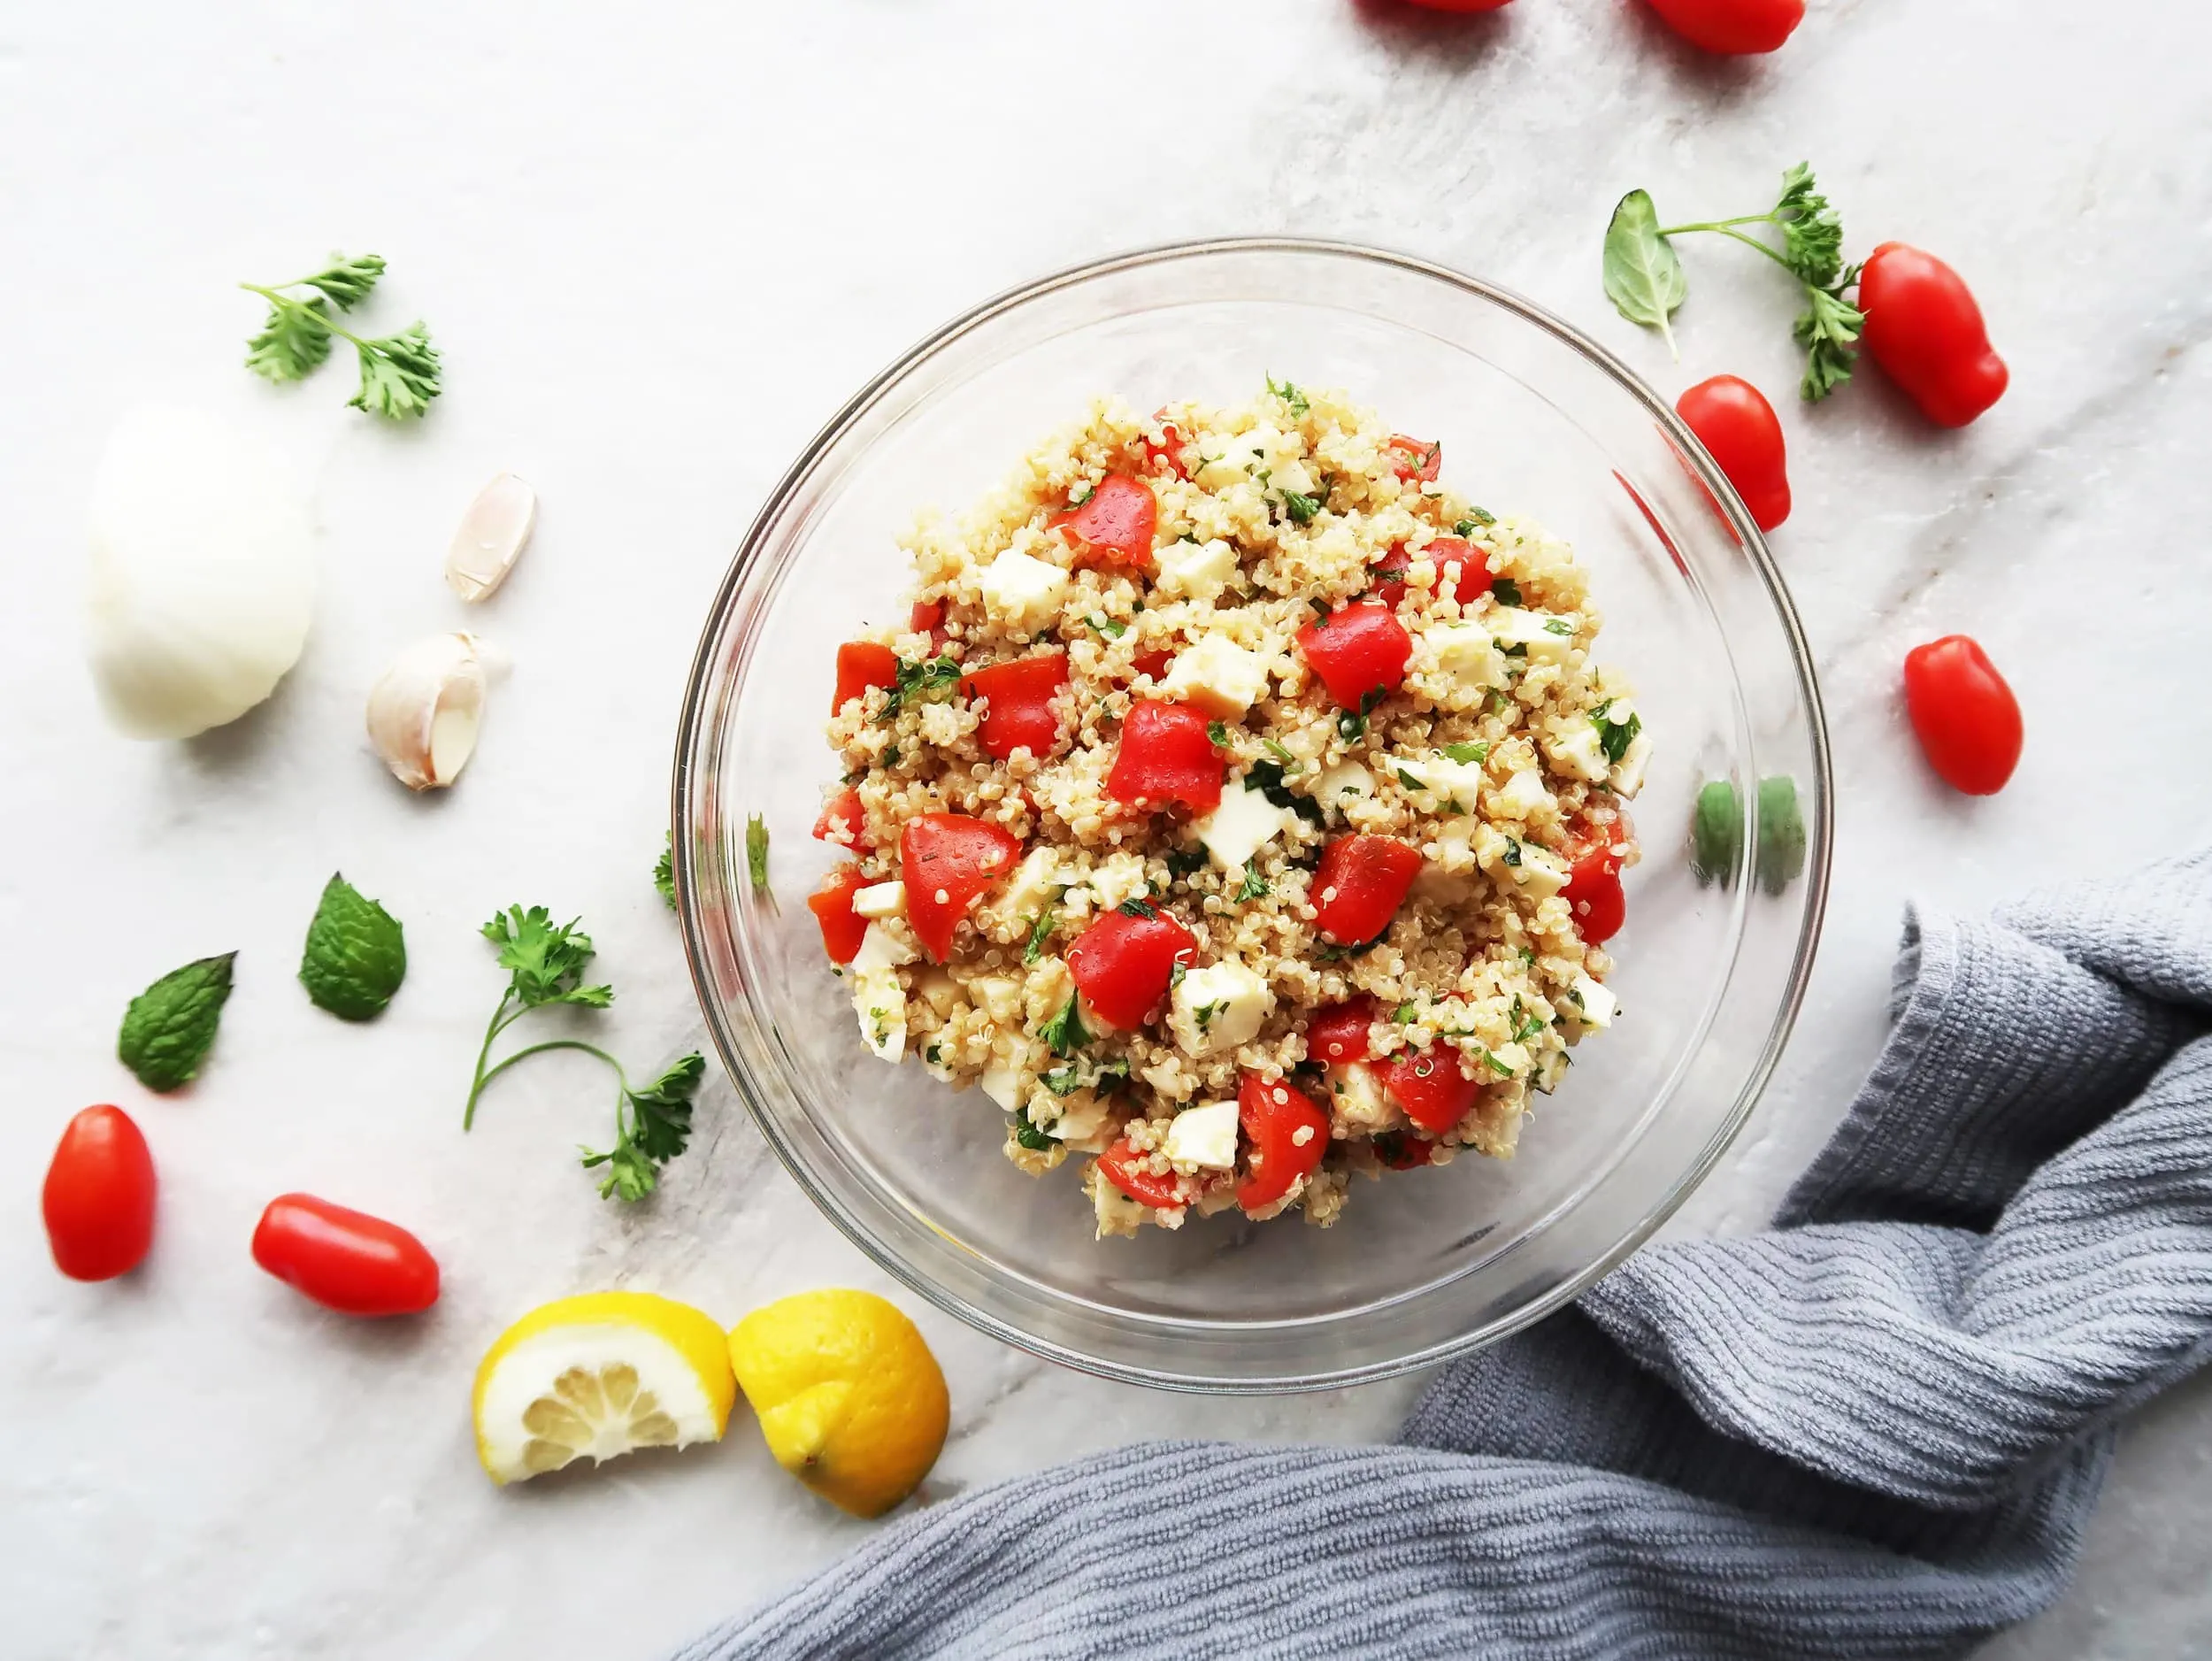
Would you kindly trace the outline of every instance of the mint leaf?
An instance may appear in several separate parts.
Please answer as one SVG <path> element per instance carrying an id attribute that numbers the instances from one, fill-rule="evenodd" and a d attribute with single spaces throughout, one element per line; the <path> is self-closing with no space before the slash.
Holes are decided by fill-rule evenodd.
<path id="1" fill-rule="evenodd" d="M 234 952 L 196 960 L 162 977 L 130 1003 L 121 1026 L 117 1055 L 147 1088 L 161 1094 L 174 1090 L 196 1077 L 214 1041 L 221 1011 L 231 990 Z"/>
<path id="2" fill-rule="evenodd" d="M 347 1020 L 365 1021 L 382 1012 L 404 978 L 406 960 L 402 926 L 380 904 L 363 896 L 338 873 L 327 882 L 307 934 L 299 977 L 313 1004 Z"/>

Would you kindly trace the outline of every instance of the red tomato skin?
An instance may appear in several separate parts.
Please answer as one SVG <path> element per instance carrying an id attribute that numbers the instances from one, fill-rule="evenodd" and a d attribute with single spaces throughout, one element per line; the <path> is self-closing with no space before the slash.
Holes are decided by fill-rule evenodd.
<path id="1" fill-rule="evenodd" d="M 849 849 L 856 848 L 864 822 L 864 815 L 856 788 L 847 786 L 829 796 L 812 830 L 813 838 Z"/>
<path id="2" fill-rule="evenodd" d="M 1305 1033 L 1308 1057 L 1328 1064 L 1341 1065 L 1367 1059 L 1371 1056 L 1370 1032 L 1379 1012 L 1373 997 L 1362 994 L 1340 1004 L 1324 1006 L 1310 1020 Z"/>
<path id="3" fill-rule="evenodd" d="M 1435 1137 L 1444 1135 L 1455 1128 L 1478 1098 L 1479 1086 L 1463 1073 L 1456 1052 L 1448 1050 L 1399 1053 L 1375 1065 L 1375 1071 L 1411 1122 Z"/>
<path id="4" fill-rule="evenodd" d="M 1104 784 L 1105 794 L 1118 804 L 1152 811 L 1179 801 L 1198 817 L 1210 812 L 1219 803 L 1226 764 L 1207 733 L 1208 719 L 1201 711 L 1183 704 L 1156 700 L 1139 700 L 1133 704 L 1123 725 L 1117 752 Z"/>
<path id="5" fill-rule="evenodd" d="M 1117 1142 L 1098 1158 L 1098 1166 L 1110 1182 L 1129 1198 L 1154 1209 L 1178 1209 L 1186 1203 L 1178 1177 L 1133 1169 L 1134 1161 L 1141 1157 L 1125 1139 Z"/>
<path id="6" fill-rule="evenodd" d="M 1861 340 L 1881 367 L 1932 422 L 1948 427 L 1965 427 L 1998 401 L 2008 385 L 2008 368 L 1990 345 L 1981 311 L 1960 273 L 1936 257 L 1897 242 L 1879 245 L 1867 261 L 1859 281 L 1857 303 L 1866 318 Z"/>
<path id="7" fill-rule="evenodd" d="M 1187 481 L 1190 476 L 1181 458 L 1181 452 L 1187 442 L 1173 423 L 1163 423 L 1161 441 L 1156 442 L 1148 437 L 1143 442 L 1144 467 L 1147 472 L 1156 472 L 1164 466 L 1177 479 Z"/>
<path id="8" fill-rule="evenodd" d="M 1440 474 L 1441 442 L 1429 442 L 1402 434 L 1394 434 L 1386 444 L 1386 450 L 1396 453 L 1397 458 L 1394 463 L 1394 471 L 1402 481 L 1423 483 L 1434 482 Z"/>
<path id="9" fill-rule="evenodd" d="M 1087 1004 L 1110 1026 L 1125 1030 L 1140 1027 L 1167 993 L 1175 964 L 1192 965 L 1199 946 L 1194 934 L 1165 911 L 1147 919 L 1114 910 L 1091 924 L 1071 945 L 1065 956 L 1070 972 Z"/>
<path id="10" fill-rule="evenodd" d="M 1249 1213 L 1276 1203 L 1318 1166 L 1331 1142 L 1330 1117 L 1308 1096 L 1285 1080 L 1269 1081 L 1249 1072 L 1242 1076 L 1238 1100 L 1240 1129 L 1252 1151 L 1247 1174 L 1236 1189 L 1237 1204 Z M 1311 1132 L 1303 1143 L 1295 1140 L 1300 1130 Z"/>
<path id="11" fill-rule="evenodd" d="M 867 922 L 853 911 L 853 896 L 867 883 L 857 865 L 846 865 L 830 873 L 806 902 L 818 919 L 827 956 L 840 966 L 853 961 L 864 939 Z"/>
<path id="12" fill-rule="evenodd" d="M 1302 630 L 1297 637 L 1298 650 L 1340 707 L 1356 710 L 1371 693 L 1389 693 L 1402 685 L 1412 648 L 1411 637 L 1386 604 L 1370 602 L 1348 605 Z"/>
<path id="13" fill-rule="evenodd" d="M 1056 750 L 1061 727 L 1052 702 L 1068 681 L 1066 653 L 1052 651 L 985 667 L 962 678 L 964 695 L 989 700 L 978 735 L 987 753 L 1004 760 L 1017 749 L 1025 747 L 1041 760 Z"/>
<path id="14" fill-rule="evenodd" d="M 1440 587 L 1448 581 L 1450 595 L 1462 608 L 1471 606 L 1490 591 L 1493 576 L 1486 554 L 1464 539 L 1447 535 L 1431 540 L 1420 556 L 1434 564 Z M 1403 600 L 1406 573 L 1415 557 L 1402 544 L 1396 544 L 1375 565 L 1377 594 L 1394 606 Z M 1455 579 L 1449 574 L 1447 567 L 1455 560 L 1460 566 Z"/>
<path id="15" fill-rule="evenodd" d="M 1386 1133 L 1386 1136 L 1375 1139 L 1374 1150 L 1378 1158 L 1387 1169 L 1402 1171 L 1425 1166 L 1432 1163 L 1434 1142 L 1423 1137 L 1400 1133 Z"/>
<path id="16" fill-rule="evenodd" d="M 944 600 L 916 602 L 910 611 L 909 632 L 929 634 L 933 646 L 941 648 L 947 637 L 943 626 L 946 605 Z"/>
<path id="17" fill-rule="evenodd" d="M 1761 530 L 1772 531 L 1788 519 L 1792 504 L 1783 430 L 1772 407 L 1755 386 L 1739 377 L 1725 374 L 1709 378 L 1684 392 L 1676 409 L 1727 476 Z"/>
<path id="18" fill-rule="evenodd" d="M 1410 4 L 1419 8 L 1448 13 L 1469 14 L 1495 11 L 1509 4 L 1511 0 L 1408 0 Z"/>
<path id="19" fill-rule="evenodd" d="M 1353 834 L 1338 839 L 1326 846 L 1310 887 L 1319 927 L 1339 944 L 1360 944 L 1377 938 L 1388 927 L 1424 861 L 1418 850 L 1397 838 Z"/>
<path id="20" fill-rule="evenodd" d="M 1625 896 L 1619 876 L 1619 856 L 1609 846 L 1584 855 L 1571 865 L 1569 880 L 1561 893 L 1568 902 L 1585 941 L 1596 945 L 1612 938 L 1625 923 Z"/>
<path id="21" fill-rule="evenodd" d="M 315 1302 L 342 1313 L 364 1317 L 388 1317 L 419 1312 L 435 1303 L 441 1285 L 437 1261 L 411 1233 L 388 1221 L 307 1195 L 296 1193 L 278 1196 L 264 1211 L 252 1239 L 253 1258 L 263 1269 Z"/>
<path id="22" fill-rule="evenodd" d="M 956 929 L 972 905 L 1014 865 L 1022 848 L 1018 839 L 1001 827 L 956 813 L 929 813 L 910 819 L 902 831 L 900 848 L 909 926 L 931 957 L 941 964 L 949 956 Z"/>
<path id="23" fill-rule="evenodd" d="M 1156 649 L 1136 654 L 1133 660 L 1133 667 L 1137 674 L 1158 681 L 1164 678 L 1171 664 L 1173 652 L 1166 649 Z"/>
<path id="24" fill-rule="evenodd" d="M 135 1122 L 119 1106 L 99 1103 L 79 1111 L 65 1129 L 50 1165 L 42 1193 L 42 1215 L 56 1265 L 63 1274 L 78 1280 L 98 1281 L 117 1278 L 137 1266 L 150 1250 L 155 1219 L 157 1178 L 150 1150 Z"/>
<path id="25" fill-rule="evenodd" d="M 1648 0 L 1649 4 L 1675 33 L 1702 50 L 1721 55 L 1755 55 L 1772 52 L 1784 44 L 1804 17 L 1804 0 Z"/>
<path id="26" fill-rule="evenodd" d="M 1150 488 L 1140 480 L 1112 473 L 1102 480 L 1087 501 L 1058 522 L 1071 538 L 1104 563 L 1124 565 L 1148 570 L 1154 565 L 1153 545 L 1156 527 L 1156 501 Z"/>
<path id="27" fill-rule="evenodd" d="M 1909 714 L 1919 742 L 1932 767 L 1947 784 L 1967 795 L 1985 796 L 1997 793 L 2013 775 L 2024 746 L 2024 725 L 2016 696 L 1978 643 L 1966 635 L 1950 635 L 1916 648 L 1906 656 L 1904 673 Z"/>
<path id="28" fill-rule="evenodd" d="M 835 679 L 832 713 L 836 715 L 850 699 L 860 696 L 871 687 L 892 688 L 895 685 L 898 659 L 890 648 L 872 642 L 851 642 L 840 645 L 836 655 Z"/>

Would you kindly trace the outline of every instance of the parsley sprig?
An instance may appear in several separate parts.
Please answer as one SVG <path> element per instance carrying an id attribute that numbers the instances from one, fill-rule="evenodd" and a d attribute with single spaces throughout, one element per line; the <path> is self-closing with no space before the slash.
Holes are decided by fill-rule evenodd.
<path id="1" fill-rule="evenodd" d="M 1671 240 L 1684 234 L 1709 233 L 1727 236 L 1759 252 L 1788 271 L 1804 290 L 1806 308 L 1794 322 L 1793 334 L 1808 356 L 1800 393 L 1808 402 L 1822 399 L 1849 380 L 1865 316 L 1845 295 L 1858 281 L 1861 265 L 1843 263 L 1840 217 L 1818 188 L 1809 164 L 1801 163 L 1786 170 L 1776 204 L 1761 213 L 1662 227 L 1647 191 L 1634 189 L 1622 198 L 1609 226 L 1605 242 L 1603 286 L 1624 319 L 1659 329 L 1674 346 L 1668 321 L 1686 295 L 1686 280 Z M 1750 234 L 1751 227 L 1767 227 L 1780 233 L 1779 249 L 1769 237 Z"/>
<path id="2" fill-rule="evenodd" d="M 565 1006 L 604 1010 L 614 999 L 611 985 L 585 983 L 584 973 L 595 950 L 578 919 L 555 926 L 548 908 L 515 906 L 493 917 L 481 932 L 500 949 L 497 961 L 511 975 L 481 1044 L 464 1116 L 464 1131 L 471 1129 L 478 1102 L 491 1081 L 512 1065 L 534 1055 L 564 1049 L 590 1054 L 613 1068 L 618 1084 L 616 1142 L 608 1151 L 580 1150 L 585 1168 L 607 1167 L 599 1193 L 634 1202 L 654 1190 L 663 1166 L 684 1151 L 692 1128 L 693 1098 L 703 1076 L 703 1057 L 695 1051 L 680 1058 L 643 1088 L 633 1088 L 620 1062 L 606 1050 L 580 1040 L 563 1037 L 528 1045 L 494 1063 L 490 1053 L 498 1037 L 532 1011 Z"/>
<path id="3" fill-rule="evenodd" d="M 381 257 L 334 255 L 330 265 L 309 275 L 269 288 L 245 282 L 239 286 L 267 300 L 271 308 L 262 330 L 249 341 L 248 368 L 280 384 L 304 379 L 329 358 L 335 339 L 343 339 L 356 349 L 361 383 L 349 406 L 396 420 L 420 417 L 441 392 L 439 356 L 421 320 L 391 335 L 365 338 L 336 321 L 337 313 L 349 312 L 370 295 L 387 268 Z"/>

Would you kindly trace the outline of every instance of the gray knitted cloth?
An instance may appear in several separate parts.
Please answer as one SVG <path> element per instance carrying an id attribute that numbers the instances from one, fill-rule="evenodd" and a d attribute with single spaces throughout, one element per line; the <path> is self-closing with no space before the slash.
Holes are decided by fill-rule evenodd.
<path id="1" fill-rule="evenodd" d="M 2115 1416 L 2198 1365 L 2212 1344 L 2212 849 L 2136 877 L 2030 900 L 1985 925 L 1909 918 L 1894 983 L 1894 1032 L 1842 1127 L 1762 1235 L 1647 1249 L 1561 1315 L 1445 1370 L 1393 1447 L 1334 1448 L 1164 1442 L 1101 1454 L 932 1506 L 895 1524 L 826 1573 L 685 1649 L 681 1661 L 864 1657 L 1878 1657 L 1951 1656 L 2054 1602 L 2064 1587 L 2109 1458 Z"/>

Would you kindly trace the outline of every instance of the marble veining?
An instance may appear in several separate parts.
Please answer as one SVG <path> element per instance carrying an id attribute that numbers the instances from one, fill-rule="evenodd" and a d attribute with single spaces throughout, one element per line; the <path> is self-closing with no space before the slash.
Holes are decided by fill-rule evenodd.
<path id="1" fill-rule="evenodd" d="M 1631 0 L 1523 0 L 1492 19 L 1439 21 L 1382 0 L 1137 0 L 1115 14 L 1001 0 L 851 0 L 675 14 L 408 0 L 343 16 L 286 8 L 18 8 L 0 23 L 0 474 L 14 585 L 0 611 L 4 1073 L 21 1156 L 0 1178 L 0 1390 L 19 1434 L 0 1485 L 11 1653 L 36 1657 L 650 1656 L 865 1534 L 777 1473 L 741 1413 L 723 1447 L 495 1492 L 471 1457 L 466 1380 L 490 1333 L 544 1296 L 615 1282 L 666 1289 L 724 1314 L 818 1283 L 885 1284 L 787 1180 L 719 1080 L 659 1203 L 625 1212 L 598 1203 L 565 1150 L 604 1132 L 601 1080 L 557 1061 L 502 1083 L 464 1141 L 459 1098 L 496 982 L 473 925 L 511 898 L 583 913 L 620 998 L 603 1027 L 620 1050 L 668 1053 L 703 1038 L 672 924 L 645 879 L 661 840 L 675 706 L 698 622 L 730 549 L 785 460 L 856 384 L 941 319 L 1015 280 L 1110 250 L 1178 237 L 1281 229 L 1398 246 L 1515 288 L 1589 328 L 1667 393 L 1726 369 L 1782 394 L 1795 380 L 1786 285 L 1747 254 L 1691 247 L 1680 360 L 1612 314 L 1597 288 L 1598 239 L 1615 197 L 1640 183 L 1681 218 L 1763 206 L 1785 165 L 1813 159 L 1859 253 L 1892 236 L 1932 247 L 1970 275 L 2015 375 L 2007 399 L 1962 434 L 1932 433 L 1875 374 L 1820 408 L 1785 407 L 1797 511 L 1774 541 L 1820 662 L 1839 785 L 1832 915 L 1803 1020 L 1757 1118 L 1673 1228 L 1753 1228 L 1836 1119 L 1881 1039 L 1888 965 L 1905 899 L 1955 909 L 2180 846 L 2212 811 L 2200 739 L 2212 516 L 2212 149 L 2202 92 L 2212 23 L 2193 7 L 2091 12 L 2047 0 L 1823 0 L 1774 60 L 1717 65 L 1678 46 Z M 117 411 L 145 396 L 204 403 L 271 436 L 315 483 L 324 586 L 309 654 L 272 704 L 234 727 L 183 746 L 132 746 L 104 730 L 78 661 L 74 614 L 88 471 Z M 1169 1397 L 1072 1375 L 918 1311 L 951 1377 L 955 1429 L 931 1496 L 1142 1435 L 1358 1440 L 1388 1434 L 1419 1383 L 1255 1402 Z M 2136 1419 L 2070 1601 L 1988 1649 L 2003 1661 L 2206 1654 L 2210 1388 L 2200 1380 Z M 398 644 L 463 619 L 437 580 L 447 535 L 476 487 L 511 468 L 542 493 L 537 543 L 480 625 L 516 656 L 465 783 L 447 800 L 405 799 L 365 750 L 362 689 Z M 238 290 L 340 246 L 391 259 L 380 319 L 427 319 L 448 358 L 447 395 L 420 431 L 382 431 L 346 409 L 341 373 L 279 393 L 237 365 L 256 309 Z M 417 1224 L 449 1266 L 447 1297 L 424 1322 L 380 1328 L 320 1316 L 250 1268 L 245 1244 L 261 1203 L 285 1188 L 316 1188 Z M 140 1111 L 162 1165 L 163 1232 L 147 1270 L 107 1289 L 61 1281 L 32 1222 L 46 1149 L 70 1111 L 104 1098 Z M 2031 734 L 2020 777 L 1989 802 L 1949 796 L 1918 765 L 1896 702 L 1906 647 L 1955 628 L 1973 631 L 2015 678 Z M 379 1028 L 338 1029 L 289 984 L 305 917 L 337 866 L 408 920 L 411 979 Z M 109 1057 L 122 1003 L 164 967 L 236 947 L 241 986 L 202 1084 L 150 1103 Z"/>

